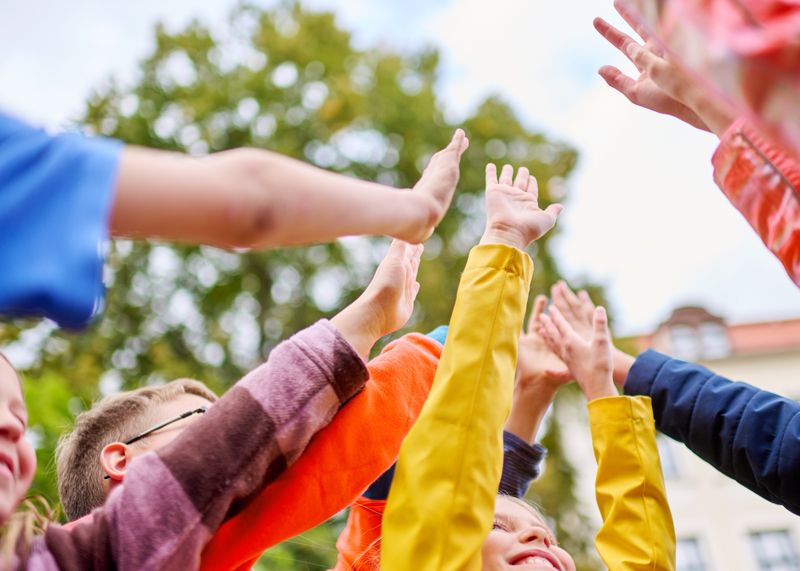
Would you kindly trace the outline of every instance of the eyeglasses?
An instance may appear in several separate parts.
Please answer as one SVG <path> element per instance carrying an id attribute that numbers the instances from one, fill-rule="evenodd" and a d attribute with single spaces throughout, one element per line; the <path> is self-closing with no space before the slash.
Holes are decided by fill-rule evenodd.
<path id="1" fill-rule="evenodd" d="M 202 406 L 193 410 L 185 412 L 171 419 L 162 422 L 123 442 L 124 445 L 129 445 L 140 440 L 165 427 L 195 414 L 203 414 L 207 412 L 209 406 Z M 109 479 L 110 475 L 104 475 L 104 479 Z"/>

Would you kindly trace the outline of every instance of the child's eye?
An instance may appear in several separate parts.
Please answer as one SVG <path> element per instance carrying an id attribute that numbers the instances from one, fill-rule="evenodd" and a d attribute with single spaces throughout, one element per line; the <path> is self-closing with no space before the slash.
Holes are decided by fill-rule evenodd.
<path id="1" fill-rule="evenodd" d="M 507 527 L 502 523 L 496 520 L 493 523 L 492 530 L 501 530 L 507 532 L 509 531 Z"/>

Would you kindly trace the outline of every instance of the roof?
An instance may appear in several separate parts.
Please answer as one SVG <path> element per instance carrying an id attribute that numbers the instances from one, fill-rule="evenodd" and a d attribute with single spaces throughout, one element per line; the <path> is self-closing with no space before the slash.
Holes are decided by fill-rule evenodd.
<path id="1" fill-rule="evenodd" d="M 703 308 L 691 307 L 682 307 L 675 310 L 671 316 L 652 333 L 635 337 L 629 340 L 640 350 L 651 348 L 659 349 L 672 353 L 674 337 L 671 333 L 671 328 L 677 326 L 684 328 L 698 329 L 702 324 L 711 323 L 723 327 L 729 343 L 729 354 L 738 355 L 800 349 L 800 318 L 772 321 L 736 324 L 726 324 L 723 319 L 708 313 Z M 698 331 L 698 339 L 702 339 L 702 332 Z"/>

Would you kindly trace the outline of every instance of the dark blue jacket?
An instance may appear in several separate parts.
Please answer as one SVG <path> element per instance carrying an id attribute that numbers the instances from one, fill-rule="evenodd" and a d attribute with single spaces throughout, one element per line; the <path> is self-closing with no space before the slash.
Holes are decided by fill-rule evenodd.
<path id="1" fill-rule="evenodd" d="M 637 357 L 624 385 L 624 394 L 651 396 L 657 430 L 683 443 L 696 454 L 722 472 L 771 502 L 780 504 L 800 516 L 800 403 L 740 382 L 734 382 L 719 376 L 702 366 L 685 362 L 649 350 Z"/>

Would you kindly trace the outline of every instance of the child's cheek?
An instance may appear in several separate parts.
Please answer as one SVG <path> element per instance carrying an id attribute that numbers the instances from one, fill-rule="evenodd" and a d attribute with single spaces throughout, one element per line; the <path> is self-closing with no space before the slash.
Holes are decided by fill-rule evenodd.
<path id="1" fill-rule="evenodd" d="M 552 547 L 551 549 L 557 557 L 561 563 L 565 571 L 576 571 L 576 569 L 574 561 L 567 551 L 559 547 Z"/>

